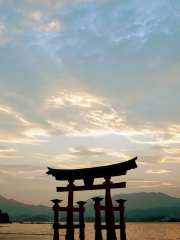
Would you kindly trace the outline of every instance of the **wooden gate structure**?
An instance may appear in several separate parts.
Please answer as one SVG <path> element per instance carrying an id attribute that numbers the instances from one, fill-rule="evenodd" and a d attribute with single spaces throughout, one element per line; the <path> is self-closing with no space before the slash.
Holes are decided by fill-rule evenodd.
<path id="1" fill-rule="evenodd" d="M 73 208 L 73 192 L 75 191 L 94 190 L 105 189 L 105 206 L 101 206 L 100 202 L 103 198 L 92 198 L 95 203 L 94 207 L 95 211 L 95 240 L 102 240 L 102 234 L 101 229 L 107 229 L 107 240 L 117 240 L 115 229 L 120 229 L 120 240 L 126 240 L 125 228 L 124 213 L 124 204 L 126 200 L 120 199 L 115 201 L 119 202 L 119 207 L 114 207 L 112 202 L 110 190 L 116 188 L 126 188 L 126 182 L 114 183 L 110 181 L 111 177 L 116 176 L 126 175 L 127 171 L 133 169 L 137 168 L 136 161 L 137 157 L 127 161 L 116 164 L 105 166 L 91 168 L 77 169 L 55 169 L 49 168 L 47 174 L 54 176 L 56 180 L 60 180 L 61 181 L 66 180 L 70 183 L 65 187 L 57 187 L 57 192 L 68 192 L 68 207 L 60 207 L 59 204 L 62 200 L 57 199 L 51 200 L 54 204 L 53 211 L 54 209 L 54 240 L 59 240 L 59 229 L 66 228 L 66 240 L 74 240 L 74 229 L 78 227 L 80 231 L 79 238 L 80 240 L 84 240 L 85 238 L 84 230 L 85 226 L 84 221 L 84 213 L 85 209 L 84 206 L 85 202 L 79 201 L 79 208 Z M 67 224 L 65 225 L 59 224 L 59 211 L 67 211 Z M 114 211 L 120 211 L 120 225 L 115 225 Z M 79 212 L 79 224 L 75 225 L 73 221 L 73 212 Z M 93 183 L 95 178 L 105 178 L 105 183 L 97 185 L 93 185 Z M 101 216 L 100 211 L 105 210 L 105 216 L 106 224 L 104 225 L 101 224 Z M 77 186 L 72 183 L 76 180 L 81 180 L 81 178 L 84 182 L 84 186 Z"/>

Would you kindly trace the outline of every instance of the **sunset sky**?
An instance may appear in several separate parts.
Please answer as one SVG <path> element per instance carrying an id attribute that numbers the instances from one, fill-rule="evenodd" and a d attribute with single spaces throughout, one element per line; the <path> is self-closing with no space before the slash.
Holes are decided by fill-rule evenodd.
<path id="1" fill-rule="evenodd" d="M 0 195 L 30 204 L 43 204 L 51 206 L 50 199 L 55 198 L 63 199 L 66 206 L 67 193 L 56 193 L 55 186 L 66 186 L 68 182 L 58 182 L 51 176 L 46 175 L 47 167 L 58 168 L 82 168 L 113 164 L 125 161 L 138 156 L 137 162 L 138 168 L 127 172 L 127 176 L 115 177 L 111 181 L 127 181 L 127 189 L 112 190 L 112 195 L 119 193 L 148 192 L 162 192 L 180 198 L 180 47 L 180 5 L 178 0 L 100 0 L 93 1 L 73 0 L 0 0 Z M 101 191 L 75 192 L 75 201 L 87 199 L 105 193 Z M 94 183 L 102 183 L 105 179 L 98 179 Z M 74 181 L 78 185 L 82 185 L 81 181 Z"/>

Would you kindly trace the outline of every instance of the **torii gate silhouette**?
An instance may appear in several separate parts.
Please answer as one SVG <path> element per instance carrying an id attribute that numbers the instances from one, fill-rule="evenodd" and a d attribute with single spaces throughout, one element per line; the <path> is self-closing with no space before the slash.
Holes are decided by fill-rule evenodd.
<path id="1" fill-rule="evenodd" d="M 137 157 L 130 160 L 116 164 L 105 166 L 91 168 L 77 169 L 53 169 L 48 167 L 48 171 L 47 174 L 54 176 L 56 180 L 67 180 L 70 184 L 66 187 L 57 187 L 57 192 L 63 192 L 68 191 L 68 206 L 65 208 L 58 205 L 62 200 L 55 199 L 51 201 L 54 202 L 54 240 L 59 240 L 59 228 L 66 228 L 66 240 L 74 240 L 74 228 L 80 228 L 80 240 L 85 240 L 84 229 L 84 206 L 85 202 L 76 202 L 79 204 L 79 208 L 73 208 L 73 192 L 75 191 L 94 190 L 105 189 L 105 206 L 100 206 L 100 202 L 103 198 L 92 198 L 95 202 L 94 209 L 95 207 L 96 219 L 95 228 L 96 232 L 95 236 L 95 240 L 102 240 L 102 236 L 101 229 L 107 229 L 107 240 L 117 240 L 115 229 L 120 228 L 121 230 L 121 240 L 126 240 L 125 228 L 124 213 L 124 202 L 127 200 L 120 199 L 115 201 L 119 202 L 119 207 L 113 207 L 110 190 L 116 188 L 126 188 L 126 182 L 112 183 L 110 180 L 112 176 L 117 176 L 126 175 L 127 171 L 133 169 L 137 168 L 136 162 Z M 67 225 L 60 225 L 58 217 L 58 211 L 67 211 Z M 80 213 L 80 225 L 74 225 L 73 220 L 73 212 L 76 211 Z M 114 211 L 120 211 L 120 226 L 115 225 Z M 94 178 L 105 178 L 105 183 L 98 185 L 93 185 Z M 100 210 L 105 210 L 105 215 L 106 225 L 101 225 Z M 84 186 L 75 186 L 73 182 L 80 179 L 84 179 Z"/>

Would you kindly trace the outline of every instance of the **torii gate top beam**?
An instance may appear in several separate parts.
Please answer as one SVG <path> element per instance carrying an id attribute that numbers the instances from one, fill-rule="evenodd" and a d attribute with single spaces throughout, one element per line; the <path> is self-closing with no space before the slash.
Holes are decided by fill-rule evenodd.
<path id="1" fill-rule="evenodd" d="M 85 183 L 85 186 L 92 186 L 94 178 L 103 178 L 107 176 L 112 177 L 110 176 L 115 176 L 126 175 L 126 173 L 128 170 L 137 168 L 136 162 L 137 157 L 136 157 L 132 159 L 121 163 L 110 165 L 97 167 L 80 169 L 53 169 L 48 167 L 49 171 L 45 174 L 51 175 L 50 174 L 56 178 L 56 180 L 78 180 L 83 179 Z"/>

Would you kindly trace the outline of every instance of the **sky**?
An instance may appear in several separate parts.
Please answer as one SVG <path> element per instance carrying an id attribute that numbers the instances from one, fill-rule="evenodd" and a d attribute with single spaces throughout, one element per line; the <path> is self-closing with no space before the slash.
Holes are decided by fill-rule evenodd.
<path id="1" fill-rule="evenodd" d="M 30 204 L 42 204 L 51 206 L 50 200 L 54 198 L 63 199 L 63 204 L 67 205 L 67 193 L 56 193 L 56 186 L 65 186 L 69 183 L 57 181 L 50 175 L 46 175 L 47 167 L 71 169 L 93 167 L 114 164 L 138 157 L 137 162 L 138 168 L 128 171 L 126 176 L 112 177 L 112 182 L 127 181 L 126 189 L 113 189 L 111 194 L 142 192 L 162 192 L 174 197 L 180 197 L 180 112 L 178 107 L 180 103 L 180 27 L 180 5 L 178 0 L 100 0 L 18 0 L 14 1 L 6 0 L 0 0 L 0 195 Z M 83 200 L 105 193 L 100 191 L 75 192 L 75 201 Z M 105 179 L 96 179 L 95 183 L 101 184 Z M 81 185 L 83 181 L 75 181 L 74 184 Z"/>

